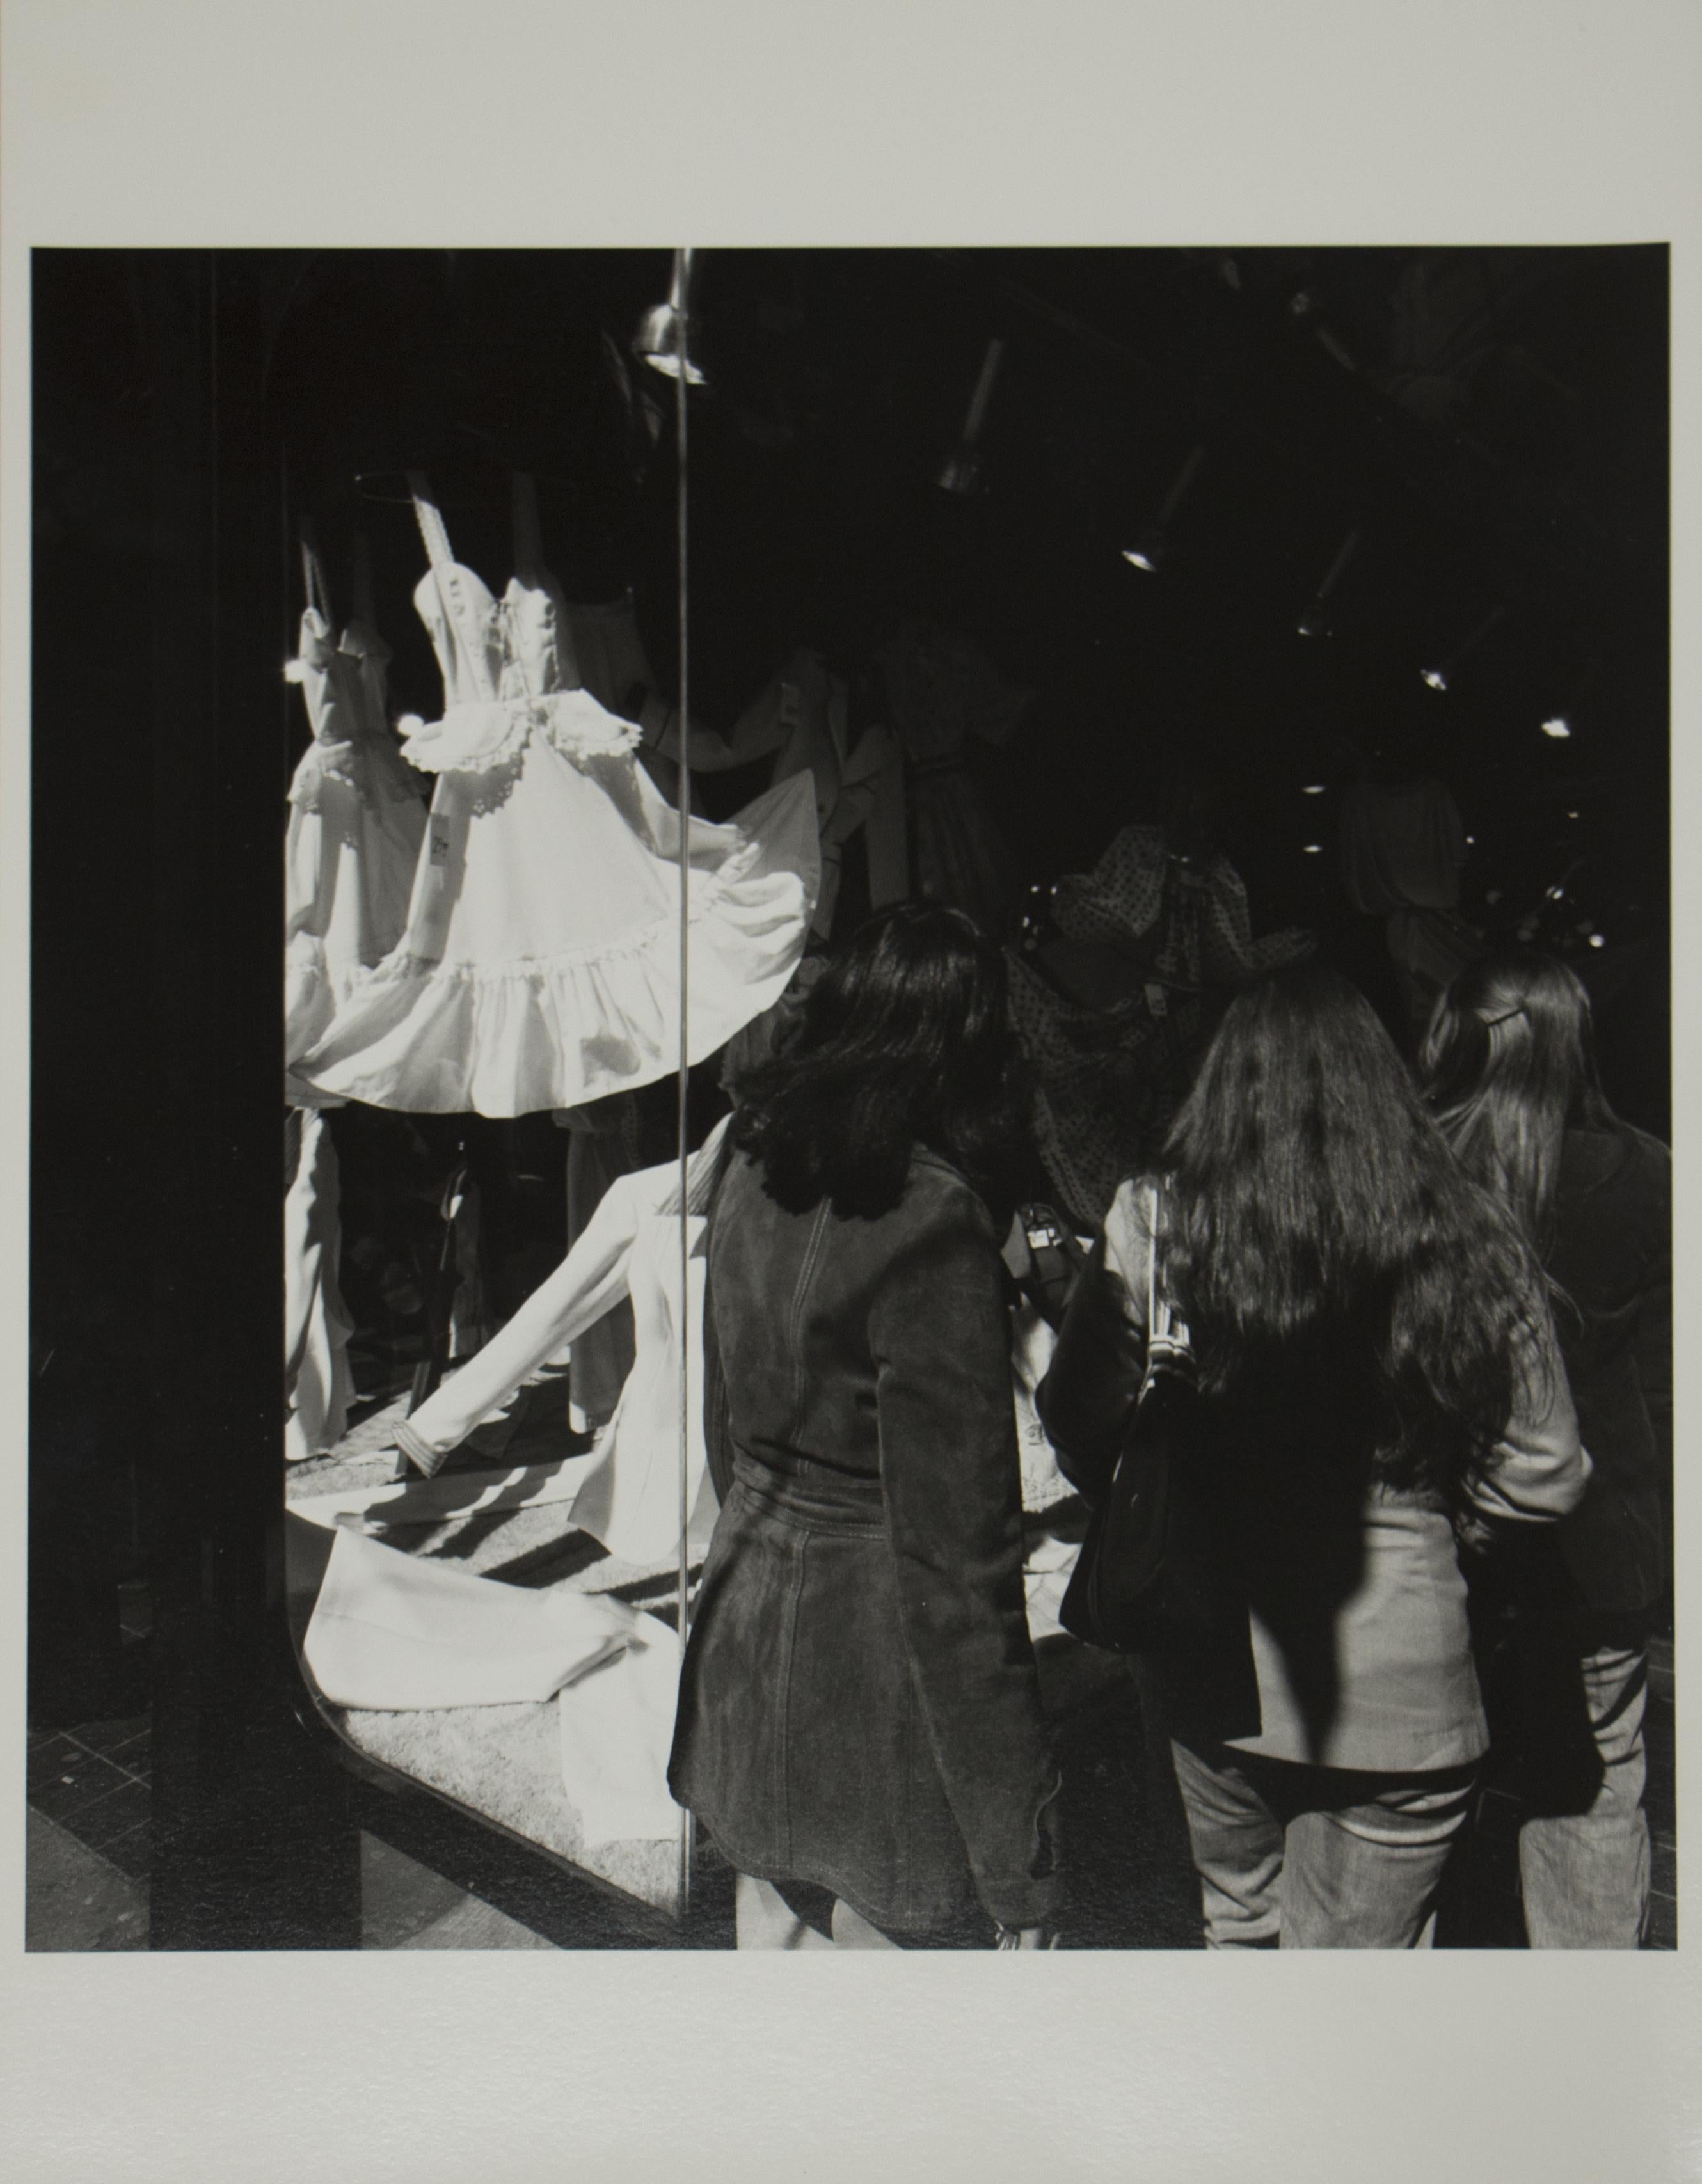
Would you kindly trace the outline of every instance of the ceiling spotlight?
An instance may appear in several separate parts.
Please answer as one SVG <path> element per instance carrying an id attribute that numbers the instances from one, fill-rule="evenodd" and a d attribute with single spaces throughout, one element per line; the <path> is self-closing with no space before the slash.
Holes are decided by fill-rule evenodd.
<path id="1" fill-rule="evenodd" d="M 1542 723 L 1542 733 L 1550 738 L 1560 740 L 1569 739 L 1572 733 L 1570 724 L 1564 716 L 1556 715 L 1547 719 Z M 1570 817 L 1576 814 L 1569 814 Z"/>
<path id="2" fill-rule="evenodd" d="M 1588 944 L 1594 949 L 1599 949 L 1606 946 L 1606 939 L 1604 935 L 1598 932 L 1589 934 Z"/>
<path id="3" fill-rule="evenodd" d="M 1461 662 L 1477 648 L 1504 616 L 1505 606 L 1498 605 L 1483 619 L 1448 656 L 1440 663 L 1420 670 L 1420 679 L 1430 688 L 1439 692 L 1447 692 L 1454 671 Z"/>
<path id="4" fill-rule="evenodd" d="M 972 395 L 959 442 L 936 476 L 935 482 L 942 490 L 958 495 L 968 495 L 979 490 L 983 482 L 981 460 L 978 446 L 1003 353 L 1004 343 L 996 337 L 991 340 Z"/>
<path id="5" fill-rule="evenodd" d="M 1322 844 L 1312 843 L 1303 845 L 1303 854 L 1315 855 L 1322 853 Z"/>
<path id="6" fill-rule="evenodd" d="M 1168 528 L 1194 481 L 1206 453 L 1203 446 L 1197 446 L 1190 452 L 1155 520 L 1142 531 L 1134 543 L 1122 549 L 1124 559 L 1135 567 L 1155 573 L 1168 551 Z"/>
<path id="7" fill-rule="evenodd" d="M 632 343 L 633 354 L 657 372 L 677 380 L 683 371 L 688 386 L 704 386 L 705 376 L 690 354 L 689 298 L 693 252 L 688 248 L 673 252 L 673 265 L 668 300 L 646 311 Z"/>
<path id="8" fill-rule="evenodd" d="M 1326 785 L 1322 783 L 1308 784 L 1303 788 L 1301 793 L 1309 796 L 1320 795 L 1326 793 Z"/>
<path id="9" fill-rule="evenodd" d="M 1331 633 L 1325 610 L 1326 604 L 1357 549 L 1359 535 L 1357 530 L 1349 532 L 1317 588 L 1312 601 L 1297 627 L 1298 635 L 1309 638 L 1326 636 Z"/>

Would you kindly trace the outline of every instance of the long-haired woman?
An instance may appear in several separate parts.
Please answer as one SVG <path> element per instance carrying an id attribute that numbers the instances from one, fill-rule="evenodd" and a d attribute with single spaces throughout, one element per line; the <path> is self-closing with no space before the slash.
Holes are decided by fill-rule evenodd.
<path id="1" fill-rule="evenodd" d="M 1094 1267 L 1071 1302 L 1041 1409 L 1067 1471 L 1103 1476 L 1127 1427 L 1143 1370 L 1149 1274 L 1190 1330 L 1200 1389 L 1189 1456 L 1214 1493 L 1207 1519 L 1250 1667 L 1239 1691 L 1212 1648 L 1157 1661 L 1147 1686 L 1165 1713 L 1203 1897 L 1207 1946 L 1407 1947 L 1426 1939 L 1442 1871 L 1487 1740 L 1469 1642 L 1458 1533 L 1556 1517 L 1576 1499 L 1587 1473 L 1537 1267 L 1505 1209 L 1465 1175 L 1416 1097 L 1396 1050 L 1367 1002 L 1336 973 L 1309 967 L 1281 972 L 1232 1000 L 1167 1142 L 1160 1174 L 1125 1184 L 1114 1203 Z"/>
<path id="2" fill-rule="evenodd" d="M 1536 954 L 1496 954 L 1463 972 L 1437 1004 L 1420 1061 L 1442 1128 L 1465 1167 L 1509 1205 L 1560 1292 L 1555 1317 L 1581 1430 L 1595 1466 L 1588 1491 L 1559 1531 L 1565 1571 L 1542 1605 L 1529 1602 L 1517 1618 L 1523 1702 L 1525 1819 L 1519 1844 L 1526 1927 L 1533 1947 L 1636 1947 L 1647 1916 L 1649 1877 L 1643 1736 L 1649 1613 L 1667 1590 L 1666 1505 L 1671 1479 L 1671 1156 L 1666 1145 L 1619 1120 L 1601 1089 L 1588 997 L 1576 974 L 1558 961 Z"/>
<path id="3" fill-rule="evenodd" d="M 711 1546 L 683 1674 L 670 1783 L 736 1869 L 739 1946 L 884 1945 L 996 1938 L 1001 1947 L 1041 1946 L 1050 1936 L 1058 1888 L 1055 1793 L 1024 1609 L 1020 1490 L 999 1235 L 981 1189 L 1019 1123 L 1001 955 L 959 911 L 907 905 L 873 920 L 821 974 L 772 1059 L 741 1080 L 728 1165 L 710 1221 L 706 1373 L 724 1382 L 732 1474 Z"/>

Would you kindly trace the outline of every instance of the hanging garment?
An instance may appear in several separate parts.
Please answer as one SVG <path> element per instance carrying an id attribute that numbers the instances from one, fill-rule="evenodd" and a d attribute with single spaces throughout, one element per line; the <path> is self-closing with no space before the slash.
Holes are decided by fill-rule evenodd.
<path id="1" fill-rule="evenodd" d="M 285 1230 L 285 1454 L 293 1462 L 325 1452 L 342 1439 L 354 1391 L 347 1350 L 353 1329 L 337 1281 L 341 1245 L 338 1162 L 325 1117 L 317 1112 L 295 1110 L 287 1117 Z"/>
<path id="2" fill-rule="evenodd" d="M 1253 939 L 1243 883 L 1227 857 L 1217 853 L 1197 860 L 1172 855 L 1163 828 L 1133 825 L 1117 835 L 1091 874 L 1065 877 L 1053 892 L 1053 916 L 1062 939 L 1036 957 L 1007 950 L 1012 1022 L 1040 1078 L 1034 1117 L 1038 1146 L 1052 1184 L 1080 1226 L 1091 1229 L 1102 1221 L 1119 1183 L 1149 1161 L 1187 1089 L 1224 999 L 1240 984 L 1311 951 L 1312 936 L 1295 928 Z"/>
<path id="3" fill-rule="evenodd" d="M 454 1285 L 450 1293 L 445 1350 L 447 1362 L 461 1362 L 475 1355 L 488 1338 L 494 1320 L 488 1295 L 484 1251 L 483 1246 L 483 1209 L 481 1189 L 466 1168 L 461 1167 L 451 1178 L 442 1206 L 454 1270 Z"/>
<path id="4" fill-rule="evenodd" d="M 1447 784 L 1430 776 L 1390 783 L 1362 777 L 1344 794 L 1340 816 L 1343 887 L 1356 910 L 1386 917 L 1386 939 L 1404 1002 L 1409 1034 L 1415 1041 L 1422 1035 L 1439 994 L 1482 951 L 1482 935 L 1457 914 L 1467 846 L 1460 813 Z"/>
<path id="5" fill-rule="evenodd" d="M 583 1106 L 556 1112 L 553 1121 L 569 1134 L 566 1165 L 567 1250 L 572 1251 L 616 1179 L 648 1164 L 639 1156 L 642 1121 L 635 1095 L 623 1093 Z M 631 1305 L 619 1303 L 573 1342 L 571 1358 L 570 1420 L 576 1432 L 596 1431 L 611 1418 L 634 1360 L 634 1338 Z"/>
<path id="6" fill-rule="evenodd" d="M 677 1635 L 653 1617 L 640 1614 L 622 1652 L 593 1666 L 561 1691 L 557 1700 L 563 1785 L 579 1813 L 584 1847 L 591 1850 L 615 1842 L 672 1840 L 680 1829 L 682 1815 L 667 1787 L 667 1771 L 675 1724 L 680 1657 Z"/>
<path id="7" fill-rule="evenodd" d="M 311 1048 L 363 976 L 401 939 L 426 822 L 424 802 L 401 756 L 387 716 L 385 679 L 389 653 L 366 619 L 356 618 L 335 638 L 321 565 L 311 547 L 302 547 L 308 603 L 301 620 L 298 655 L 286 672 L 302 687 L 314 738 L 292 779 L 286 852 L 286 1064 L 293 1064 Z"/>
<path id="8" fill-rule="evenodd" d="M 661 1622 L 611 1597 L 562 1585 L 536 1591 L 460 1569 L 436 1557 L 411 1556 L 339 1526 L 303 1645 L 303 1658 L 321 1694 L 332 1705 L 364 1712 L 404 1713 L 555 1702 L 561 1786 L 579 1819 L 582 1848 L 673 1837 L 681 1816 L 667 1789 L 666 1769 L 673 1730 L 680 1656 L 677 1635 Z"/>
<path id="9" fill-rule="evenodd" d="M 396 1440 L 416 1469 L 430 1476 L 480 1423 L 499 1414 L 526 1380 L 575 1343 L 622 1298 L 631 1299 L 636 1333 L 636 1360 L 603 1446 L 575 1490 L 572 1522 L 624 1561 L 649 1567 L 678 1551 L 680 1510 L 678 1365 L 682 1325 L 688 1348 L 688 1444 L 684 1493 L 689 1546 L 706 1546 L 717 1509 L 704 1436 L 702 1317 L 708 1206 L 728 1127 L 723 1120 L 690 1159 L 688 1173 L 688 1290 L 684 1312 L 680 1309 L 678 1168 L 671 1162 L 617 1178 L 568 1256 L 483 1351 L 394 1430 Z M 1024 1507 L 1040 1515 L 1071 1496 L 1034 1407 L 1033 1392 L 1049 1364 L 1053 1337 L 1038 1314 L 1025 1307 L 1013 1323 L 1013 1397 L 1022 1454 Z"/>
<path id="10" fill-rule="evenodd" d="M 812 926 L 816 937 L 824 939 L 831 930 L 845 844 L 862 828 L 867 838 L 871 908 L 878 909 L 907 894 L 903 752 L 894 733 L 883 724 L 872 724 L 851 744 L 849 686 L 815 653 L 801 648 L 795 652 L 724 738 L 695 724 L 685 739 L 685 754 L 694 772 L 730 771 L 774 753 L 772 787 L 808 772 L 813 783 L 822 874 Z M 654 696 L 642 711 L 647 763 L 675 764 L 681 751 L 678 714 Z"/>
<path id="11" fill-rule="evenodd" d="M 849 736 L 850 692 L 843 677 L 831 672 L 818 654 L 797 650 L 732 732 L 728 747 L 742 754 L 773 745 L 777 752 L 773 779 L 775 785 L 807 772 L 813 781 L 822 858 L 821 882 L 812 927 L 818 939 L 825 939 L 831 930 L 845 844 L 861 827 L 884 846 L 896 825 L 902 837 L 902 752 L 892 732 L 881 724 L 869 727 L 852 746 Z M 878 909 L 905 894 L 902 870 L 872 850 L 870 864 L 871 907 Z"/>
<path id="12" fill-rule="evenodd" d="M 1342 795 L 1340 822 L 1342 879 L 1349 900 L 1362 912 L 1384 916 L 1403 910 L 1453 910 L 1459 905 L 1466 849 L 1463 823 L 1453 795 L 1440 779 L 1422 777 L 1403 782 L 1386 783 L 1366 777 L 1353 783 Z"/>
<path id="13" fill-rule="evenodd" d="M 681 1226 L 677 1211 L 647 1213 L 639 1218 L 627 1260 L 627 1279 L 635 1330 L 635 1359 L 594 1467 L 586 1478 L 573 1506 L 573 1523 L 621 1559 L 645 1568 L 678 1552 L 684 1507 L 691 1546 L 706 1546 L 717 1506 L 708 1473 L 703 1426 L 703 1312 L 706 1223 L 701 1216 L 687 1217 L 686 1295 L 681 1302 Z M 686 1351 L 688 1404 L 684 1481 L 680 1472 L 680 1351 Z"/>
<path id="14" fill-rule="evenodd" d="M 561 688 L 584 688 L 609 713 L 626 717 L 635 699 L 641 703 L 654 684 L 639 632 L 634 603 L 629 594 L 610 603 L 567 603 L 565 608 L 566 658 L 561 661 Z"/>
<path id="15" fill-rule="evenodd" d="M 965 909 L 996 935 L 1008 925 L 1016 889 L 1009 853 L 968 766 L 971 736 L 1002 749 L 1016 733 L 1033 694 L 1008 684 L 974 643 L 918 621 L 901 630 L 880 652 L 892 728 L 906 755 L 911 869 L 916 894 Z"/>
<path id="16" fill-rule="evenodd" d="M 303 1657 L 323 1696 L 332 1704 L 371 1710 L 403 1711 L 542 1701 L 630 1642 L 638 1617 L 624 1602 L 559 1586 L 536 1591 L 460 1569 L 435 1557 L 411 1556 L 339 1526 L 304 1640 Z"/>
<path id="17" fill-rule="evenodd" d="M 568 602 L 566 608 L 565 646 L 561 665 L 563 688 L 583 688 L 609 712 L 628 720 L 639 719 L 653 703 L 654 677 L 644 650 L 633 596 L 628 593 L 616 600 L 600 603 Z M 666 802 L 678 805 L 679 792 L 678 766 L 646 743 L 639 744 L 638 760 Z"/>
<path id="18" fill-rule="evenodd" d="M 607 712 L 585 689 L 564 688 L 561 638 L 567 610 L 521 525 L 516 573 L 500 601 L 452 557 L 440 515 L 418 482 L 415 504 L 431 564 L 415 595 L 444 672 L 445 716 L 412 733 L 404 755 L 438 778 L 403 941 L 343 1007 L 299 1072 L 321 1093 L 402 1110 L 510 1116 L 573 1105 L 651 1081 L 678 1067 L 681 973 L 679 819 L 633 760 L 639 731 Z M 725 826 L 691 822 L 688 1061 L 701 1060 L 779 994 L 803 950 L 820 864 L 809 783 L 801 777 L 759 799 Z"/>
<path id="19" fill-rule="evenodd" d="M 678 1252 L 679 1169 L 669 1162 L 616 1178 L 573 1248 L 482 1351 L 396 1429 L 397 1444 L 421 1472 L 432 1476 L 481 1422 L 499 1414 L 527 1379 L 561 1357 L 617 1303 L 631 1296 L 634 1246 L 645 1223 L 661 1216 Z M 688 1163 L 687 1212 L 693 1217 L 703 1215 L 709 1202 L 728 1124 L 723 1117 Z M 672 1308 L 666 1297 L 642 1306 L 644 1317 L 664 1314 Z M 677 1422 L 670 1442 L 678 1456 Z M 634 1299 L 635 1323 L 641 1308 Z"/>
<path id="20" fill-rule="evenodd" d="M 773 1056 L 780 1034 L 797 1019 L 810 990 L 826 967 L 829 959 L 825 952 L 814 948 L 803 957 L 788 988 L 778 1001 L 741 1029 L 723 1051 L 719 1069 L 719 1086 L 737 1105 L 741 1079 Z"/>

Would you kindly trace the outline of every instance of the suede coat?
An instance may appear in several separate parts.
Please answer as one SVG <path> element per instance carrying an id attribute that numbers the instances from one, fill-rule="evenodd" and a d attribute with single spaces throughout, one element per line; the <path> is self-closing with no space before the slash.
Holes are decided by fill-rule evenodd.
<path id="1" fill-rule="evenodd" d="M 723 1381 L 731 1478 L 709 1552 L 683 1673 L 670 1785 L 737 1868 L 757 1877 L 823 1884 L 884 1931 L 920 1936 L 945 1929 L 976 1907 L 1010 1927 L 1046 1923 L 1057 1904 L 1057 1775 L 1048 1752 L 1024 1609 L 1019 1475 L 1002 1280 L 992 1221 L 982 1200 L 947 1162 L 918 1149 L 896 1209 L 873 1220 L 786 1212 L 766 1193 L 759 1169 L 741 1155 L 729 1163 L 710 1223 L 707 1378 Z"/>

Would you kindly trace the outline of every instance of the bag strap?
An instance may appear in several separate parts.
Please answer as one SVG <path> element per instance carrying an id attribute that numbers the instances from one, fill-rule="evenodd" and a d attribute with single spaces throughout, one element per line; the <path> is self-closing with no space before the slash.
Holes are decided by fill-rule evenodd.
<path id="1" fill-rule="evenodd" d="M 1177 1315 L 1167 1295 L 1161 1291 L 1157 1277 L 1162 1208 L 1160 1186 L 1155 1180 L 1151 1186 L 1151 1228 L 1147 1292 L 1147 1375 L 1149 1379 L 1155 1362 L 1191 1371 L 1193 1355 L 1188 1329 Z"/>

